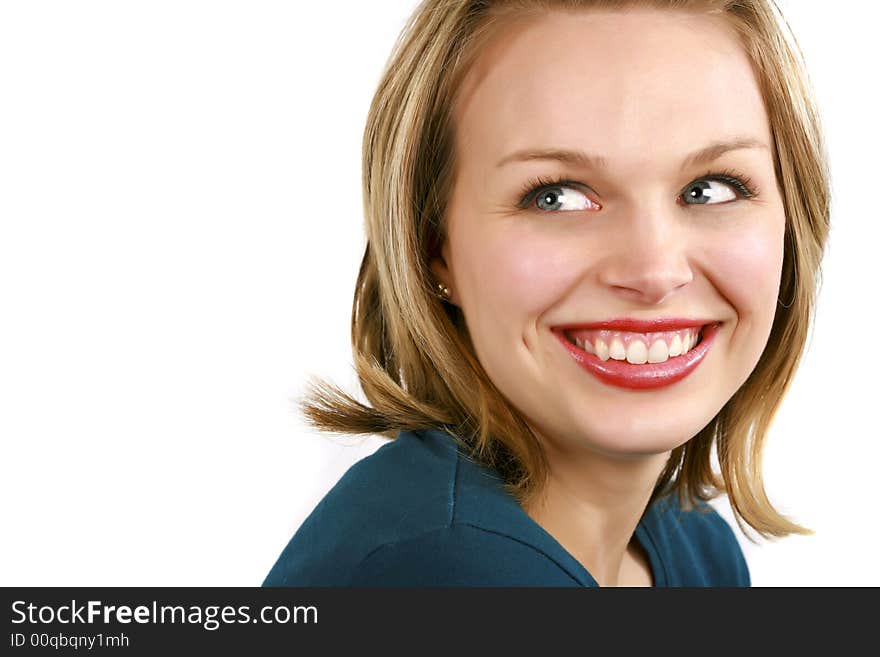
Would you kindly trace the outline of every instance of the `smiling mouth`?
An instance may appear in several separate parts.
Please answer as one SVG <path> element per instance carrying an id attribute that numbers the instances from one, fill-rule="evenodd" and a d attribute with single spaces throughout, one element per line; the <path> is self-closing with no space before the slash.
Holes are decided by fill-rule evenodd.
<path id="1" fill-rule="evenodd" d="M 602 361 L 612 360 L 625 361 L 631 364 L 659 364 L 685 355 L 700 344 L 704 330 L 708 325 L 677 330 L 645 333 L 613 330 L 564 330 L 563 335 L 569 343 L 586 352 L 594 355 Z"/>
<path id="2" fill-rule="evenodd" d="M 722 321 L 671 331 L 641 333 L 603 328 L 587 330 L 579 328 L 557 329 L 553 331 L 559 343 L 567 352 L 577 366 L 604 384 L 617 388 L 639 391 L 650 391 L 674 385 L 692 375 L 706 358 L 721 333 Z"/>

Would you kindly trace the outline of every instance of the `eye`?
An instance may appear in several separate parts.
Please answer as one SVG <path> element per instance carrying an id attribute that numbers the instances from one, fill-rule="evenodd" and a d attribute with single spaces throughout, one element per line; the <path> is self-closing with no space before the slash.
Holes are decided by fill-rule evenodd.
<path id="1" fill-rule="evenodd" d="M 582 190 L 584 186 L 580 183 L 565 179 L 549 179 L 537 178 L 529 181 L 522 190 L 522 197 L 517 206 L 521 210 L 535 209 L 545 212 L 599 210 L 603 207 L 593 200 Z M 710 172 L 686 186 L 679 196 L 684 199 L 684 205 L 724 205 L 742 199 L 752 199 L 758 196 L 760 192 L 752 183 L 751 179 L 731 168 L 720 172 Z"/>
<path id="2" fill-rule="evenodd" d="M 751 183 L 750 179 L 734 171 L 725 171 L 724 173 L 716 174 L 709 173 L 704 177 L 689 184 L 682 193 L 686 205 L 719 205 L 738 200 L 741 198 L 748 199 L 754 198 L 758 192 Z"/>
<path id="3" fill-rule="evenodd" d="M 580 190 L 578 183 L 563 180 L 557 181 L 537 179 L 528 182 L 522 191 L 524 195 L 517 207 L 523 209 L 533 208 L 546 212 L 573 211 L 581 211 L 591 209 L 600 209 L 599 205 L 590 199 L 585 192 Z"/>
<path id="4" fill-rule="evenodd" d="M 736 200 L 738 197 L 729 185 L 713 180 L 702 180 L 691 184 L 687 187 L 683 196 L 686 200 L 686 204 L 718 204 Z"/>
<path id="5" fill-rule="evenodd" d="M 566 210 L 582 210 L 586 209 L 592 205 L 591 201 L 582 193 L 570 187 L 558 187 L 554 188 L 546 188 L 540 191 L 536 199 L 536 205 L 539 209 L 547 211 Z"/>

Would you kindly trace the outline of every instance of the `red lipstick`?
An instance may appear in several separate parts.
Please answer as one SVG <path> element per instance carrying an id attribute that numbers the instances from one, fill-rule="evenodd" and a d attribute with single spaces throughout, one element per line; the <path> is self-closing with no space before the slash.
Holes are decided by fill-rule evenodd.
<path id="1" fill-rule="evenodd" d="M 702 322 L 698 320 L 675 319 L 641 320 L 622 319 L 588 324 L 574 324 L 557 327 L 552 331 L 578 365 L 604 383 L 618 387 L 635 390 L 655 389 L 676 383 L 693 373 L 706 356 L 712 346 L 721 326 L 720 322 Z M 571 343 L 564 334 L 565 330 L 580 329 L 598 329 L 640 332 L 656 332 L 680 329 L 704 325 L 701 341 L 684 355 L 673 357 L 662 363 L 634 364 L 613 359 L 603 360 Z"/>
<path id="2" fill-rule="evenodd" d="M 560 330 L 590 329 L 601 330 L 616 330 L 640 333 L 670 331 L 694 327 L 700 327 L 715 323 L 712 319 L 663 318 L 644 320 L 629 318 L 621 318 L 598 322 L 562 325 L 556 328 Z"/>

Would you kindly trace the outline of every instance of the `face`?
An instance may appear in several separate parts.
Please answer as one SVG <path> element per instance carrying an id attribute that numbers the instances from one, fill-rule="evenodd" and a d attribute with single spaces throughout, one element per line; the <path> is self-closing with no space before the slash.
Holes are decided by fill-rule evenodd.
<path id="1" fill-rule="evenodd" d="M 453 302 L 461 308 L 478 359 L 498 389 L 525 417 L 550 452 L 566 454 L 583 449 L 622 457 L 662 453 L 682 444 L 706 426 L 748 377 L 766 346 L 777 305 L 785 229 L 783 204 L 774 172 L 772 142 L 766 110 L 752 68 L 734 33 L 721 20 L 682 12 L 643 10 L 626 12 L 549 11 L 505 26 L 487 45 L 464 80 L 454 113 L 457 172 L 447 212 L 447 240 L 431 265 L 436 278 L 451 287 Z M 652 320 L 691 319 L 703 341 L 690 353 L 676 356 L 674 327 L 617 324 L 602 332 L 582 325 L 621 319 Z M 738 140 L 738 149 L 706 151 L 706 146 Z"/>

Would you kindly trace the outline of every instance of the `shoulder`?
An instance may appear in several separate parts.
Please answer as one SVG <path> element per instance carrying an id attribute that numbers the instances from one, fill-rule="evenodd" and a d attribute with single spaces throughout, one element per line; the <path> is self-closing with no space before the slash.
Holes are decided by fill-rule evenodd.
<path id="1" fill-rule="evenodd" d="M 481 527 L 457 523 L 401 542 L 385 544 L 372 552 L 356 567 L 351 580 L 351 586 L 382 587 L 440 587 L 473 586 L 504 587 L 517 586 L 550 586 L 569 587 L 579 585 L 558 564 L 531 545 Z"/>
<path id="2" fill-rule="evenodd" d="M 646 526 L 664 565 L 670 586 L 750 586 L 750 577 L 746 561 L 736 536 L 728 522 L 709 504 L 701 503 L 693 508 L 683 509 L 674 494 L 655 501 L 646 520 Z"/>
<path id="3" fill-rule="evenodd" d="M 371 586 L 524 585 L 551 582 L 563 586 L 572 584 L 572 577 L 542 550 L 542 546 L 530 544 L 531 535 L 522 536 L 519 507 L 502 491 L 492 473 L 463 458 L 453 437 L 434 430 L 400 433 L 399 437 L 351 467 L 315 508 L 289 542 L 264 581 L 263 586 Z"/>
<path id="4" fill-rule="evenodd" d="M 401 432 L 399 437 L 352 465 L 316 506 L 291 539 L 263 583 L 264 586 L 303 586 L 346 585 L 354 567 L 379 546 L 412 537 L 448 524 L 449 483 L 454 476 L 455 452 L 438 443 L 423 441 L 416 432 Z"/>

